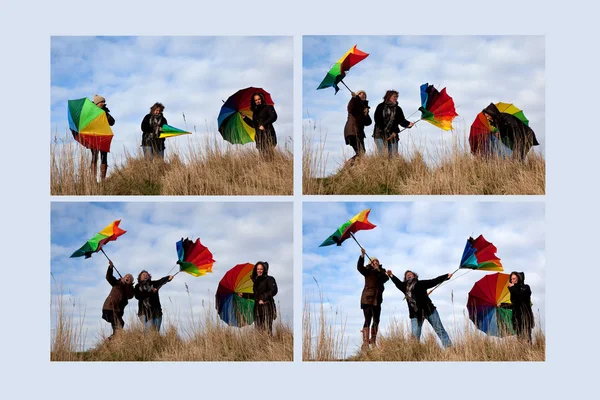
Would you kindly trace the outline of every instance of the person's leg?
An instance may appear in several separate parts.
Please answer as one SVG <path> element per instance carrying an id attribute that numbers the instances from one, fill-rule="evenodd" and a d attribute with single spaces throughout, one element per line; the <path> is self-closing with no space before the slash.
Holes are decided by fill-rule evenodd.
<path id="1" fill-rule="evenodd" d="M 373 307 L 373 325 L 371 329 L 371 337 L 369 343 L 375 345 L 376 345 L 376 339 L 378 331 L 378 327 L 380 319 L 381 311 L 381 305 L 378 305 Z"/>
<path id="2" fill-rule="evenodd" d="M 373 316 L 373 310 L 372 306 L 364 306 L 363 311 L 364 316 L 364 320 L 363 329 L 361 330 L 363 343 L 362 344 L 362 348 L 368 348 L 369 342 L 369 332 L 371 323 Z"/>
<path id="3" fill-rule="evenodd" d="M 384 140 L 381 138 L 374 138 L 377 154 L 381 156 L 381 155 L 385 154 L 385 149 Z"/>
<path id="4" fill-rule="evenodd" d="M 444 349 L 453 345 L 446 331 L 443 326 L 443 325 L 436 308 L 427 318 L 436 333 L 442 342 Z"/>
<path id="5" fill-rule="evenodd" d="M 107 152 L 101 152 L 101 164 L 100 168 L 101 176 L 101 181 L 104 181 L 106 177 L 107 173 Z"/>
<path id="6" fill-rule="evenodd" d="M 152 157 L 152 147 L 150 146 L 142 146 L 143 155 L 144 159 L 151 159 Z"/>
<path id="7" fill-rule="evenodd" d="M 90 169 L 93 177 L 96 179 L 97 173 L 97 164 L 98 154 L 98 150 L 91 149 L 92 158 L 91 162 L 91 166 Z"/>
<path id="8" fill-rule="evenodd" d="M 395 142 L 391 144 L 391 147 L 392 157 L 400 155 L 399 154 L 398 149 L 399 145 L 399 141 L 395 141 Z"/>
<path id="9" fill-rule="evenodd" d="M 420 341 L 421 332 L 422 328 L 423 321 L 420 321 L 416 318 L 411 318 L 411 333 L 414 338 L 418 341 Z"/>
<path id="10" fill-rule="evenodd" d="M 160 329 L 162 322 L 162 316 L 157 316 L 159 317 L 156 317 L 151 320 L 151 324 L 154 330 L 155 329 L 158 333 L 160 330 Z"/>

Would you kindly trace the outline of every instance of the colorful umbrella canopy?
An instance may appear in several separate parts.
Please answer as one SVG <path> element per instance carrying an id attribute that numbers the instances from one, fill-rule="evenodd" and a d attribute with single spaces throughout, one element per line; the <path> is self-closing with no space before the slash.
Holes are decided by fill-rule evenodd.
<path id="1" fill-rule="evenodd" d="M 489 242 L 481 235 L 474 239 L 471 237 L 468 239 L 461 259 L 460 268 L 493 271 L 503 271 L 503 267 L 500 260 L 496 255 L 497 249 L 493 244 Z"/>
<path id="2" fill-rule="evenodd" d="M 341 226 L 318 247 L 323 247 L 337 244 L 337 246 L 341 246 L 343 242 L 350 237 L 350 233 L 355 233 L 361 230 L 369 230 L 375 228 L 376 226 L 368 221 L 368 217 L 371 209 L 367 209 L 362 211 Z"/>
<path id="3" fill-rule="evenodd" d="M 452 129 L 452 121 L 457 115 L 453 99 L 448 95 L 444 87 L 440 93 L 433 85 L 426 83 L 420 87 L 422 105 L 419 109 L 422 114 L 421 118 L 442 129 L 447 131 Z"/>
<path id="4" fill-rule="evenodd" d="M 499 140 L 493 133 L 497 132 L 497 128 L 493 127 L 481 111 L 476 117 L 470 128 L 469 142 L 472 154 L 489 155 L 496 154 L 500 156 L 509 157 L 512 153 L 511 149 Z M 530 123 L 521 109 L 517 108 L 514 104 L 500 102 L 495 104 L 499 111 L 513 115 L 527 125 Z"/>
<path id="5" fill-rule="evenodd" d="M 110 145 L 113 137 L 113 133 L 109 125 L 106 113 L 87 98 L 72 100 L 68 100 L 68 117 L 69 127 L 75 140 L 87 148 L 106 152 L 110 152 Z"/>
<path id="6" fill-rule="evenodd" d="M 178 259 L 177 263 L 180 267 L 180 272 L 185 272 L 196 277 L 206 275 L 207 272 L 212 272 L 212 267 L 215 261 L 212 254 L 208 248 L 202 245 L 198 238 L 195 242 L 191 240 L 182 238 L 181 240 L 176 243 Z"/>
<path id="7" fill-rule="evenodd" d="M 468 299 L 467 306 L 470 318 L 480 330 L 491 336 L 501 337 L 514 334 L 512 323 L 512 314 L 510 298 L 510 294 L 508 287 L 510 276 L 509 274 L 497 273 L 487 275 L 475 283 L 468 295 Z"/>
<path id="8" fill-rule="evenodd" d="M 104 245 L 110 241 L 115 241 L 120 236 L 127 232 L 119 228 L 120 220 L 116 220 L 111 223 L 89 240 L 80 248 L 73 253 L 70 258 L 85 256 L 85 258 L 90 258 L 92 254 L 101 250 Z"/>
<path id="9" fill-rule="evenodd" d="M 233 144 L 245 144 L 254 141 L 255 133 L 255 129 L 243 121 L 242 115 L 252 119 L 252 113 L 250 106 L 253 94 L 259 92 L 264 96 L 266 105 L 275 106 L 270 94 L 261 88 L 249 87 L 238 91 L 227 99 L 221 108 L 218 118 L 218 129 L 224 139 Z"/>
<path id="10" fill-rule="evenodd" d="M 171 126 L 167 124 L 164 124 L 161 128 L 162 130 L 159 136 L 159 138 L 167 138 L 176 136 L 180 136 L 186 134 L 191 134 L 191 132 L 185 131 Z"/>
<path id="11" fill-rule="evenodd" d="M 220 281 L 216 294 L 216 305 L 218 314 L 223 321 L 229 325 L 239 327 L 252 324 L 253 322 L 254 298 L 239 297 L 237 293 L 248 294 L 253 294 L 253 284 L 251 277 L 254 265 L 250 263 L 246 263 L 237 265 L 228 271 Z"/>
<path id="12" fill-rule="evenodd" d="M 339 90 L 337 84 L 341 82 L 346 75 L 346 72 L 350 70 L 350 68 L 366 58 L 370 54 L 360 51 L 355 44 L 355 46 L 347 52 L 334 64 L 316 90 L 332 87 L 335 87 L 335 95 Z"/>

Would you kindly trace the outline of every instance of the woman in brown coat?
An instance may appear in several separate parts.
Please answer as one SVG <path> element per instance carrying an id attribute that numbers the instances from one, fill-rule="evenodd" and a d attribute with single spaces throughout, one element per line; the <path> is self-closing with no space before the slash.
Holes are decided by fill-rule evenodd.
<path id="1" fill-rule="evenodd" d="M 102 313 L 102 318 L 111 324 L 113 332 L 111 336 L 115 335 L 116 331 L 124 327 L 123 314 L 124 316 L 124 310 L 128 303 L 128 299 L 133 298 L 134 294 L 133 277 L 131 274 L 127 274 L 119 280 L 113 276 L 113 264 L 110 260 L 106 275 L 107 280 L 112 287 L 111 291 L 103 304 Z"/>
<path id="2" fill-rule="evenodd" d="M 364 267 L 364 260 L 365 250 L 361 248 L 361 255 L 358 260 L 357 267 L 358 271 L 365 277 L 365 284 L 361 296 L 361 308 L 363 311 L 365 320 L 362 331 L 363 343 L 363 348 L 366 348 L 370 344 L 376 345 L 376 338 L 378 330 L 378 325 L 380 320 L 381 306 L 383 299 L 382 295 L 384 290 L 384 284 L 389 278 L 379 262 L 379 259 L 373 258 L 370 264 Z M 371 324 L 371 320 L 374 321 L 370 330 L 371 336 L 369 340 L 369 328 Z"/>
<path id="3" fill-rule="evenodd" d="M 372 121 L 369 115 L 369 109 L 366 92 L 361 90 L 356 93 L 352 92 L 352 97 L 347 106 L 348 116 L 344 129 L 344 136 L 346 145 L 350 145 L 356 153 L 351 160 L 355 160 L 357 156 L 359 156 L 366 151 L 364 141 L 365 138 L 364 127 L 371 125 Z"/>

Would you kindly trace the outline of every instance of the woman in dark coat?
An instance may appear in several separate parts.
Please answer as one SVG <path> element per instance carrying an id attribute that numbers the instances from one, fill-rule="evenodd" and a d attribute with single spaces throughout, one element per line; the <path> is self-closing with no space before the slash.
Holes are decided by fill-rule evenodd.
<path id="1" fill-rule="evenodd" d="M 433 304 L 428 295 L 427 290 L 451 278 L 453 274 L 444 274 L 436 278 L 429 280 L 419 280 L 417 274 L 409 270 L 404 273 L 404 281 L 400 281 L 397 277 L 393 275 L 392 271 L 388 269 L 387 273 L 391 278 L 396 287 L 405 294 L 411 321 L 411 327 L 412 335 L 419 341 L 424 320 L 427 319 L 442 342 L 443 347 L 446 348 L 453 344 L 444 328 L 436 308 Z"/>
<path id="2" fill-rule="evenodd" d="M 531 147 L 539 145 L 537 139 L 533 130 L 515 116 L 508 113 L 503 113 L 499 111 L 495 104 L 491 103 L 486 108 L 482 110 L 483 114 L 487 118 L 491 125 L 497 128 L 499 137 L 503 143 L 513 151 L 513 157 L 522 161 L 524 160 Z"/>
<path id="3" fill-rule="evenodd" d="M 364 127 L 371 125 L 372 121 L 369 115 L 369 107 L 367 99 L 367 95 L 365 91 L 361 90 L 356 93 L 352 92 L 352 97 L 347 105 L 348 117 L 344 129 L 344 136 L 346 145 L 350 145 L 355 152 L 355 156 L 351 157 L 352 162 L 359 156 L 365 152 L 365 147 L 364 140 L 365 136 Z"/>
<path id="4" fill-rule="evenodd" d="M 239 297 L 250 298 L 255 300 L 254 305 L 254 323 L 256 328 L 262 331 L 266 330 L 271 336 L 273 322 L 276 318 L 276 306 L 274 301 L 274 297 L 278 292 L 276 281 L 273 277 L 268 275 L 269 264 L 267 262 L 259 261 L 255 265 L 250 278 L 253 282 L 253 293 L 238 293 Z"/>
<path id="5" fill-rule="evenodd" d="M 145 158 L 159 157 L 164 160 L 165 139 L 159 137 L 162 130 L 162 126 L 168 123 L 163 114 L 165 108 L 163 104 L 156 102 L 150 109 L 150 113 L 145 116 L 141 124 L 142 136 L 142 142 L 141 147 Z"/>
<path id="6" fill-rule="evenodd" d="M 394 90 L 388 90 L 383 99 L 384 101 L 377 106 L 374 115 L 375 123 L 373 135 L 378 153 L 383 154 L 387 147 L 390 160 L 393 156 L 398 154 L 398 148 L 400 125 L 404 128 L 411 128 L 415 123 L 406 120 L 403 111 L 398 105 L 398 92 Z"/>
<path id="7" fill-rule="evenodd" d="M 134 298 L 133 276 L 131 274 L 127 274 L 120 279 L 115 278 L 113 275 L 114 264 L 110 260 L 106 275 L 106 279 L 112 287 L 110 292 L 103 305 L 102 312 L 102 318 L 111 324 L 113 333 L 110 337 L 114 336 L 118 330 L 123 328 L 125 324 L 123 320 L 124 310 L 128 303 L 128 299 Z"/>
<path id="8" fill-rule="evenodd" d="M 530 286 L 524 283 L 525 279 L 524 272 L 511 272 L 508 288 L 510 293 L 512 313 L 512 318 L 513 328 L 516 332 L 519 338 L 526 339 L 532 344 L 532 330 L 535 324 L 534 321 L 534 317 L 531 306 L 531 291 Z"/>
<path id="9" fill-rule="evenodd" d="M 364 267 L 364 260 L 365 250 L 361 248 L 361 254 L 357 263 L 357 269 L 360 274 L 364 276 L 365 282 L 361 297 L 361 306 L 364 316 L 364 322 L 362 332 L 363 343 L 362 347 L 367 348 L 369 344 L 376 345 L 376 340 L 381 311 L 381 306 L 383 299 L 384 283 L 388 281 L 389 279 L 379 260 L 375 258 L 371 259 L 371 263 Z M 369 328 L 373 320 L 370 330 L 371 337 L 369 339 Z"/>
<path id="10" fill-rule="evenodd" d="M 100 153 L 101 161 L 100 169 L 101 175 L 101 180 L 104 181 L 106 177 L 107 171 L 107 152 L 91 149 L 92 156 L 91 167 L 92 174 L 96 180 L 97 174 L 97 167 L 98 153 Z M 97 106 L 105 112 L 109 126 L 113 126 L 115 123 L 115 119 L 111 116 L 110 111 L 107 107 L 105 98 L 96 94 L 93 101 L 96 106 Z"/>
<path id="11" fill-rule="evenodd" d="M 251 119 L 244 115 L 243 114 L 243 119 L 247 124 L 255 129 L 255 138 L 256 146 L 260 153 L 267 158 L 272 158 L 274 148 L 277 144 L 277 139 L 275 130 L 273 124 L 277 119 L 277 114 L 273 106 L 266 104 L 264 96 L 261 92 L 257 92 L 252 95 L 250 107 L 253 114 Z"/>
<path id="12" fill-rule="evenodd" d="M 152 327 L 159 331 L 162 323 L 162 311 L 158 291 L 162 286 L 173 279 L 173 276 L 169 275 L 155 281 L 151 280 L 152 276 L 145 270 L 142 270 L 138 276 L 138 283 L 134 289 L 135 298 L 138 299 L 138 316 L 143 324 L 146 332 Z"/>

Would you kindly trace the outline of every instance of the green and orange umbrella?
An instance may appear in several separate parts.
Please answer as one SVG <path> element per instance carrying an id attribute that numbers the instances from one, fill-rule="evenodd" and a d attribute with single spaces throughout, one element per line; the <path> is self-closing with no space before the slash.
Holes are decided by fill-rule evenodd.
<path id="1" fill-rule="evenodd" d="M 250 107 L 253 94 L 260 93 L 264 96 L 266 105 L 275 106 L 270 94 L 261 88 L 249 87 L 238 91 L 227 99 L 222 106 L 218 118 L 218 129 L 224 139 L 233 144 L 244 144 L 255 141 L 255 129 L 243 121 L 243 116 L 252 119 L 252 112 Z"/>
<path id="2" fill-rule="evenodd" d="M 252 324 L 254 320 L 253 309 L 254 311 L 253 284 L 251 277 L 254 265 L 250 263 L 246 263 L 237 265 L 225 273 L 219 284 L 216 294 L 216 307 L 220 318 L 229 325 L 239 327 Z M 237 293 L 242 293 L 241 298 Z"/>
<path id="3" fill-rule="evenodd" d="M 109 261 L 111 261 L 103 250 L 104 245 L 111 241 L 115 241 L 120 236 L 127 232 L 120 228 L 119 225 L 121 220 L 116 220 L 97 233 L 82 246 L 71 255 L 70 258 L 82 257 L 89 258 L 96 252 L 101 251 Z M 120 276 L 119 271 L 115 268 L 115 269 Z"/>
<path id="4" fill-rule="evenodd" d="M 500 337 L 514 334 L 514 330 L 512 324 L 512 313 L 510 297 L 508 286 L 510 275 L 501 273 L 487 275 L 475 283 L 468 295 L 467 307 L 470 318 L 477 327 L 480 330 L 488 335 Z"/>
<path id="5" fill-rule="evenodd" d="M 317 88 L 317 90 L 332 87 L 335 89 L 335 95 L 339 90 L 338 83 L 342 83 L 350 90 L 345 84 L 343 80 L 350 68 L 366 58 L 369 54 L 357 49 L 357 45 L 356 45 L 343 55 L 331 68 L 323 80 Z"/>
<path id="6" fill-rule="evenodd" d="M 161 131 L 159 137 L 160 138 L 167 138 L 179 136 L 187 134 L 191 134 L 191 132 L 183 130 L 180 129 L 167 124 L 165 124 L 161 127 Z"/>
<path id="7" fill-rule="evenodd" d="M 113 134 L 108 121 L 105 111 L 100 108 L 87 98 L 72 100 L 68 100 L 68 117 L 69 127 L 75 140 L 87 148 L 105 152 L 109 152 Z"/>

